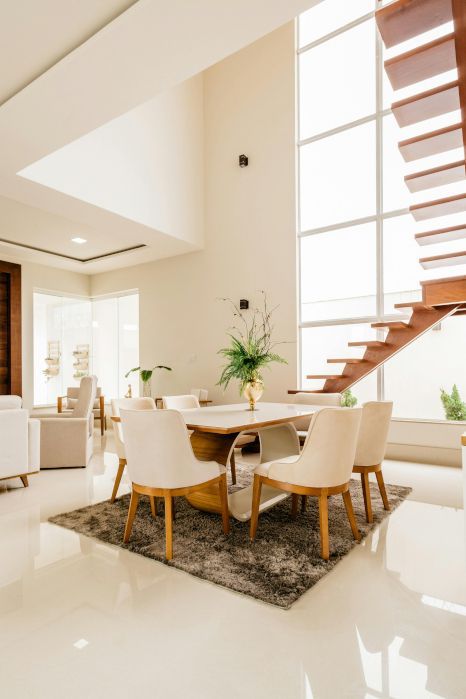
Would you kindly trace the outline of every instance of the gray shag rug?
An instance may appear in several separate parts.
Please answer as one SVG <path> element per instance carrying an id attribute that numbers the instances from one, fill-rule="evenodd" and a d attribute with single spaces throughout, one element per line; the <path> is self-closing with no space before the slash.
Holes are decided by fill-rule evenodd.
<path id="1" fill-rule="evenodd" d="M 252 544 L 249 539 L 249 523 L 243 523 L 231 518 L 231 533 L 226 537 L 222 531 L 220 516 L 195 510 L 181 497 L 176 499 L 176 518 L 173 528 L 174 558 L 166 564 L 198 577 L 287 610 L 303 594 L 329 572 L 357 543 L 352 536 L 342 497 L 338 495 L 329 498 L 330 560 L 324 562 L 320 557 L 320 546 L 318 504 L 317 498 L 308 497 L 306 514 L 299 513 L 297 519 L 291 520 L 291 497 L 260 516 L 256 539 Z M 158 499 L 158 516 L 155 520 L 150 513 L 149 499 L 141 496 L 129 544 L 122 543 L 129 503 L 129 495 L 125 495 L 112 504 L 106 501 L 70 512 L 51 517 L 50 522 L 161 562 L 166 562 L 164 556 L 165 537 L 162 499 Z M 384 510 L 377 485 L 371 483 L 374 523 L 370 525 L 366 522 L 360 480 L 351 480 L 350 490 L 357 522 L 363 538 L 390 513 Z M 231 492 L 251 484 L 253 466 L 237 462 L 238 485 L 228 487 Z M 411 489 L 387 484 L 386 488 L 392 511 L 407 497 Z"/>

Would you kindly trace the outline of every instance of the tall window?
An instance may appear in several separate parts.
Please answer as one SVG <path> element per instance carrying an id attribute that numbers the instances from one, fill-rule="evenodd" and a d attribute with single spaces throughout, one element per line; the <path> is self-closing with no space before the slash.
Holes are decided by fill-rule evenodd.
<path id="1" fill-rule="evenodd" d="M 99 383 L 107 399 L 123 396 L 131 383 L 133 395 L 138 396 L 139 384 L 136 373 L 128 379 L 123 378 L 126 372 L 139 365 L 139 295 L 135 293 L 105 299 L 87 299 L 36 292 L 33 299 L 34 319 L 34 406 L 54 405 L 58 396 L 66 394 L 67 387 L 78 386 L 82 376 L 93 373 L 97 375 Z"/>
<path id="2" fill-rule="evenodd" d="M 394 93 L 382 67 L 385 59 L 452 31 L 450 23 L 386 52 L 378 35 L 374 15 L 378 0 L 324 0 L 298 18 L 298 113 L 300 293 L 300 330 L 301 386 L 313 389 L 321 388 L 323 381 L 305 379 L 307 374 L 340 373 L 344 365 L 326 363 L 328 358 L 361 356 L 363 350 L 346 346 L 352 340 L 384 339 L 385 333 L 371 328 L 372 322 L 405 318 L 393 307 L 396 303 L 421 299 L 420 280 L 445 276 L 445 270 L 423 270 L 418 261 L 420 257 L 442 253 L 442 248 L 427 252 L 415 242 L 414 233 L 461 223 L 458 214 L 416 224 L 408 210 L 409 205 L 447 196 L 466 189 L 463 182 L 411 195 L 404 182 L 404 175 L 465 158 L 461 149 L 406 164 L 398 149 L 398 141 L 460 121 L 457 111 L 400 130 L 390 110 L 390 103 L 456 78 L 455 70 Z M 439 390 L 457 384 L 466 399 L 466 373 L 459 368 L 466 351 L 464 316 L 447 320 L 352 389 L 361 402 L 368 399 L 394 399 L 394 414 L 399 417 L 443 419 Z M 456 241 L 457 249 L 464 249 L 464 241 Z M 440 352 L 449 360 L 439 363 Z"/>

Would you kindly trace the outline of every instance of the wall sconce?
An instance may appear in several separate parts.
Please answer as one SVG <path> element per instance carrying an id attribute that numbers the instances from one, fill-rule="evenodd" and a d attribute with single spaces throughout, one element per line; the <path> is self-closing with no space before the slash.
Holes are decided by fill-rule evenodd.
<path id="1" fill-rule="evenodd" d="M 249 309 L 249 301 L 245 299 L 240 299 L 240 310 L 245 310 Z"/>
<path id="2" fill-rule="evenodd" d="M 245 154 L 241 154 L 240 156 L 239 154 L 239 165 L 242 169 L 243 168 L 248 166 L 248 158 Z"/>

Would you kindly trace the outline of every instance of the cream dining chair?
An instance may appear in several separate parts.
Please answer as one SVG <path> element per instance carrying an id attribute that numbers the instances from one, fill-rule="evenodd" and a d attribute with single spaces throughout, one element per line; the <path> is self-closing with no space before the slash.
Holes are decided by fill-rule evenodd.
<path id="1" fill-rule="evenodd" d="M 393 402 L 387 401 L 371 401 L 362 405 L 362 416 L 354 464 L 353 472 L 361 474 L 362 487 L 366 514 L 366 518 L 369 523 L 373 521 L 373 517 L 369 481 L 369 473 L 375 473 L 380 492 L 385 510 L 391 510 L 387 495 L 382 472 L 382 464 L 385 454 L 393 406 Z"/>
<path id="2" fill-rule="evenodd" d="M 110 501 L 112 504 L 115 500 L 126 464 L 126 459 L 125 448 L 121 426 L 121 423 L 113 422 L 114 439 L 116 450 L 119 460 L 119 465 Z M 153 398 L 147 397 L 135 398 L 111 399 L 112 417 L 120 417 L 120 408 L 135 410 L 155 410 L 156 406 Z M 154 500 L 151 498 L 151 508 L 153 509 L 155 505 Z"/>
<path id="3" fill-rule="evenodd" d="M 165 511 L 166 559 L 171 560 L 173 556 L 172 530 L 173 518 L 173 497 L 187 495 L 192 492 L 216 485 L 218 486 L 222 509 L 223 532 L 228 535 L 230 527 L 225 467 L 215 462 L 199 461 L 194 455 L 183 417 L 175 410 L 139 411 L 120 409 L 128 471 L 132 484 L 131 498 L 124 536 L 125 544 L 129 541 L 140 495 L 147 495 L 151 497 L 163 497 L 165 502 Z"/>
<path id="4" fill-rule="evenodd" d="M 319 510 L 321 555 L 326 561 L 329 557 L 328 500 L 329 495 L 342 494 L 350 525 L 355 539 L 360 540 L 360 534 L 355 520 L 349 488 L 349 483 L 353 466 L 362 409 L 338 408 L 324 408 L 313 416 L 304 448 L 300 454 L 260 464 L 254 471 L 254 477 L 250 531 L 251 542 L 256 537 L 262 485 L 267 485 L 292 494 L 292 516 L 297 516 L 298 495 L 315 496 L 319 497 Z"/>
<path id="5" fill-rule="evenodd" d="M 294 398 L 294 402 L 299 404 L 312 405 L 326 407 L 330 406 L 339 407 L 341 406 L 342 393 L 314 393 L 300 392 L 295 394 Z M 300 418 L 294 422 L 301 443 L 303 443 L 307 435 L 312 416 Z"/>
<path id="6" fill-rule="evenodd" d="M 199 398 L 192 394 L 168 396 L 162 397 L 162 402 L 164 409 L 183 410 L 200 408 Z M 234 446 L 240 449 L 247 444 L 255 441 L 255 435 L 245 434 L 240 434 L 237 439 Z M 236 471 L 236 464 L 234 451 L 231 452 L 230 463 L 232 483 L 234 486 L 237 482 Z"/>

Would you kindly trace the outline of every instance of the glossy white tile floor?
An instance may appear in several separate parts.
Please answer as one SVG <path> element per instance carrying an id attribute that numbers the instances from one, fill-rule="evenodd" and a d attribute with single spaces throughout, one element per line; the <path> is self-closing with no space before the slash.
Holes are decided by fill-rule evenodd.
<path id="1" fill-rule="evenodd" d="M 166 566 L 92 540 L 47 523 L 48 516 L 109 497 L 116 469 L 116 458 L 104 441 L 105 452 L 97 453 L 88 470 L 46 471 L 30 479 L 29 489 L 0 486 L 0 694 L 2 698 L 92 699 L 145 696 L 167 699 L 192 698 L 367 699 L 440 697 L 462 699 L 466 696 L 466 556 L 461 501 L 461 470 L 387 461 L 385 468 L 386 481 L 413 485 L 413 495 L 360 546 L 356 547 L 334 570 L 286 612 L 194 578 Z"/>

